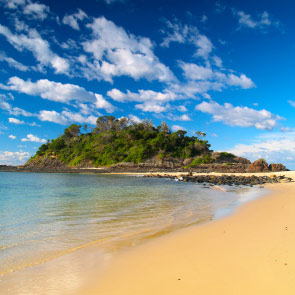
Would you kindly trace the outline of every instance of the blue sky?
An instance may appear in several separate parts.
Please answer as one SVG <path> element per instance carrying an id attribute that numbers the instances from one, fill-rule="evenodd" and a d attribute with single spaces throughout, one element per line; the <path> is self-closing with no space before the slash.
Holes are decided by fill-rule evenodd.
<path id="1" fill-rule="evenodd" d="M 295 103 L 295 25 L 293 1 L 188 1 L 104 0 L 64 1 L 0 0 L 0 164 L 20 164 L 25 162 L 41 144 L 62 134 L 65 127 L 72 123 L 94 125 L 97 117 L 101 115 L 112 115 L 116 117 L 128 117 L 135 121 L 151 119 L 156 126 L 165 120 L 174 130 L 183 129 L 190 135 L 199 130 L 205 132 L 214 150 L 229 151 L 252 160 L 263 157 L 269 162 L 283 162 L 288 168 L 295 169 L 295 121 L 294 117 Z"/>

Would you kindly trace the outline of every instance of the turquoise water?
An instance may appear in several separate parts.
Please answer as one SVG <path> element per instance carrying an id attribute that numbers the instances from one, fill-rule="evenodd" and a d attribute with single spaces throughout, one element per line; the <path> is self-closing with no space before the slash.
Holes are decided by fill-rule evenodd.
<path id="1" fill-rule="evenodd" d="M 156 179 L 130 176 L 82 174 L 47 174 L 25 173 L 2 173 L 0 175 L 0 274 L 4 274 L 48 261 L 86 246 L 95 243 L 106 252 L 111 252 L 140 243 L 147 239 L 193 224 L 208 221 L 229 213 L 241 203 L 259 194 L 258 190 L 244 190 L 231 188 L 227 192 L 211 189 L 206 189 L 201 185 L 177 182 L 166 179 Z"/>

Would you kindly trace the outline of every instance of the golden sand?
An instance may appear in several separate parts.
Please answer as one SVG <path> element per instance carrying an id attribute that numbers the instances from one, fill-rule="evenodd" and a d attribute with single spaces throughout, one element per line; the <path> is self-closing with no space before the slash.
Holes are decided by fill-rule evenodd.
<path id="1" fill-rule="evenodd" d="M 271 190 L 271 194 L 246 204 L 239 209 L 234 215 L 202 225 L 188 228 L 151 241 L 143 245 L 127 250 L 116 257 L 96 283 L 81 291 L 77 294 L 90 295 L 143 295 L 147 294 L 152 295 L 184 295 L 195 294 L 234 295 L 295 294 L 295 183 L 285 183 L 283 184 L 270 184 L 266 187 Z M 294 178 L 295 172 L 278 173 Z"/>

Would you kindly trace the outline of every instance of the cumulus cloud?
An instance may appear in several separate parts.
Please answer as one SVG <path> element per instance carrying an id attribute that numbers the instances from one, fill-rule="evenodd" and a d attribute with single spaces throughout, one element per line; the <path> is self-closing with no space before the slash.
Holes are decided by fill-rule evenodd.
<path id="1" fill-rule="evenodd" d="M 25 122 L 20 120 L 16 118 L 8 118 L 9 123 L 20 125 L 26 124 L 25 123 Z"/>
<path id="2" fill-rule="evenodd" d="M 233 74 L 230 74 L 228 80 L 227 84 L 234 86 L 239 86 L 244 89 L 252 88 L 256 86 L 255 85 L 253 81 L 245 75 L 243 74 L 239 75 L 241 76 L 239 77 Z"/>
<path id="3" fill-rule="evenodd" d="M 250 127 L 254 127 L 261 130 L 271 130 L 277 125 L 277 121 L 283 119 L 282 117 L 275 115 L 268 111 L 263 109 L 259 111 L 246 107 L 235 107 L 227 102 L 223 105 L 218 104 L 217 102 L 212 101 L 210 102 L 203 102 L 196 106 L 196 110 L 213 115 L 213 121 L 218 122 L 223 122 L 223 123 L 231 126 Z"/>
<path id="4" fill-rule="evenodd" d="M 17 77 L 11 77 L 8 81 L 7 85 L 7 89 L 30 95 L 37 96 L 41 96 L 42 98 L 58 102 L 67 103 L 74 100 L 95 102 L 95 95 L 88 92 L 83 88 L 77 85 L 71 84 L 64 84 L 57 82 L 50 81 L 46 79 L 41 79 L 36 82 L 32 82 L 29 80 L 25 81 Z"/>
<path id="5" fill-rule="evenodd" d="M 22 138 L 21 141 L 24 142 L 34 142 L 41 143 L 45 143 L 48 141 L 45 139 L 41 139 L 38 137 L 32 134 L 29 134 L 25 137 L 27 138 Z"/>
<path id="6" fill-rule="evenodd" d="M 293 107 L 295 107 L 295 101 L 289 100 L 288 103 Z"/>
<path id="7" fill-rule="evenodd" d="M 80 113 L 76 113 L 66 110 L 65 110 L 60 113 L 59 113 L 55 111 L 41 110 L 38 116 L 38 118 L 42 121 L 46 121 L 55 123 L 63 125 L 67 125 L 74 122 L 82 124 L 87 123 L 94 125 L 95 125 L 97 118 L 98 117 L 92 116 L 94 115 L 86 116 L 85 116 Z"/>
<path id="8" fill-rule="evenodd" d="M 140 90 L 136 93 L 129 91 L 128 89 L 126 93 L 125 93 L 115 88 L 107 92 L 107 95 L 116 101 L 121 102 L 131 102 L 129 101 L 142 102 L 151 101 L 166 102 L 177 99 L 177 96 L 172 92 L 158 92 L 151 90 Z"/>
<path id="9" fill-rule="evenodd" d="M 89 80 L 94 78 L 101 80 L 101 79 L 112 82 L 113 77 L 120 76 L 129 76 L 135 79 L 145 78 L 149 80 L 157 80 L 162 82 L 166 82 L 175 79 L 173 74 L 168 67 L 161 63 L 154 53 L 152 43 L 150 39 L 129 34 L 121 27 L 116 26 L 113 22 L 108 20 L 103 17 L 93 19 L 95 20 L 87 26 L 92 30 L 92 39 L 86 41 L 82 43 L 85 52 L 92 54 L 92 62 L 84 62 L 84 73 Z"/>
<path id="10" fill-rule="evenodd" d="M 181 105 L 177 107 L 177 110 L 181 112 L 186 112 L 187 110 L 187 108 L 183 105 Z"/>
<path id="11" fill-rule="evenodd" d="M 205 80 L 212 79 L 214 74 L 211 68 L 207 66 L 207 67 L 200 66 L 196 64 L 180 62 L 179 64 L 181 68 L 184 72 L 184 74 L 187 79 L 194 80 Z"/>
<path id="12" fill-rule="evenodd" d="M 25 122 L 16 118 L 8 118 L 9 123 L 19 125 L 24 125 L 35 126 L 40 127 L 40 125 L 39 125 L 34 122 L 31 123 Z"/>
<path id="13" fill-rule="evenodd" d="M 255 138 L 246 144 L 238 144 L 227 151 L 236 155 L 241 156 L 248 158 L 253 161 L 259 158 L 264 158 L 270 163 L 276 163 L 281 162 L 285 165 L 290 169 L 295 169 L 295 134 L 294 130 L 289 132 L 281 133 L 277 132 L 268 134 L 263 134 Z"/>
<path id="14" fill-rule="evenodd" d="M 139 109 L 145 112 L 161 113 L 168 110 L 171 107 L 168 105 L 163 105 L 153 101 L 150 102 L 148 101 L 141 104 L 136 104 L 135 107 L 137 109 Z"/>
<path id="15" fill-rule="evenodd" d="M 186 128 L 183 127 L 178 125 L 174 125 L 171 127 L 172 131 L 184 130 L 185 132 Z"/>
<path id="16" fill-rule="evenodd" d="M 260 29 L 262 29 L 271 26 L 277 26 L 280 24 L 278 23 L 280 22 L 271 20 L 268 12 L 266 11 L 265 11 L 261 14 L 259 16 L 256 20 L 249 14 L 247 14 L 243 11 L 239 11 L 233 10 L 234 15 L 238 17 L 238 21 L 240 25 L 240 27 L 245 27 L 255 29 L 255 28 Z"/>
<path id="17" fill-rule="evenodd" d="M 216 86 L 219 85 L 219 88 L 223 88 L 227 86 L 237 86 L 246 89 L 255 87 L 254 82 L 244 74 L 240 74 L 240 77 L 233 74 L 228 74 L 224 72 L 218 71 L 213 71 L 210 66 L 203 67 L 205 66 L 200 66 L 196 64 L 181 62 L 179 62 L 179 65 L 183 71 L 186 79 L 194 81 L 206 81 L 208 86 L 208 90 L 210 90 L 210 85 L 207 81 L 213 82 L 212 89 L 217 90 Z M 196 86 L 201 85 L 205 86 L 206 84 L 195 83 Z"/>
<path id="18" fill-rule="evenodd" d="M 8 137 L 13 140 L 17 139 L 16 138 L 16 136 L 14 135 L 9 135 Z"/>
<path id="19" fill-rule="evenodd" d="M 67 73 L 69 67 L 69 61 L 61 57 L 51 51 L 49 44 L 46 40 L 43 40 L 39 33 L 34 29 L 30 29 L 27 34 L 13 34 L 10 29 L 0 24 L 0 34 L 4 35 L 9 43 L 13 46 L 19 51 L 23 51 L 25 49 L 32 52 L 34 56 L 41 66 L 50 66 L 54 69 L 56 73 Z"/>
<path id="20" fill-rule="evenodd" d="M 182 115 L 178 117 L 177 116 L 177 120 L 182 121 L 191 121 L 191 119 L 188 115 L 184 114 Z"/>
<path id="21" fill-rule="evenodd" d="M 46 79 L 41 79 L 36 82 L 33 82 L 29 80 L 25 81 L 17 77 L 11 77 L 8 81 L 7 85 L 0 85 L 3 89 L 16 91 L 22 93 L 34 96 L 39 96 L 45 99 L 57 102 L 65 103 L 69 104 L 71 101 L 88 102 L 93 103 L 97 109 L 98 108 L 104 109 L 108 112 L 113 112 L 115 108 L 100 95 L 88 91 L 84 88 L 77 85 L 71 84 L 63 84 L 59 82 L 50 81 Z"/>
<path id="22" fill-rule="evenodd" d="M 116 101 L 121 102 L 140 102 L 140 104 L 135 105 L 136 108 L 146 112 L 160 113 L 170 109 L 170 105 L 168 103 L 175 100 L 184 99 L 184 97 L 173 92 L 167 89 L 163 92 L 159 92 L 151 90 L 140 90 L 136 93 L 129 91 L 129 90 L 125 93 L 115 88 L 107 92 L 107 95 Z"/>
<path id="23" fill-rule="evenodd" d="M 128 116 L 131 121 L 135 123 L 141 123 L 142 121 L 140 118 L 135 115 L 131 114 Z"/>
<path id="24" fill-rule="evenodd" d="M 80 9 L 78 9 L 78 12 L 73 14 L 64 16 L 63 21 L 63 23 L 68 25 L 74 29 L 76 30 L 80 30 L 80 28 L 78 22 L 78 21 L 82 21 L 83 19 L 88 18 L 87 14 L 83 11 Z"/>
<path id="25" fill-rule="evenodd" d="M 20 165 L 22 164 L 31 156 L 30 153 L 21 151 L 16 152 L 6 151 L 0 151 L 0 164 L 3 165 Z"/>

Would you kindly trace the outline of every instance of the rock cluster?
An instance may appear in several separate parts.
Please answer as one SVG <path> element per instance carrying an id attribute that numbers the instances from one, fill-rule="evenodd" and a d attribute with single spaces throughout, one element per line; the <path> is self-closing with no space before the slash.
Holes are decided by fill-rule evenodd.
<path id="1" fill-rule="evenodd" d="M 182 175 L 177 177 L 170 175 L 150 174 L 145 177 L 168 178 L 179 181 L 199 183 L 206 183 L 216 185 L 247 185 L 251 186 L 256 185 L 262 185 L 268 183 L 293 182 L 293 179 L 288 177 L 282 176 L 270 175 L 272 176 L 253 176 L 255 175 L 250 176 L 228 175 L 223 175 L 219 176 L 213 175 Z"/>
<path id="2" fill-rule="evenodd" d="M 248 172 L 252 173 L 259 172 L 267 172 L 271 171 L 272 172 L 287 171 L 286 167 L 282 164 L 275 164 L 273 163 L 269 165 L 268 164 L 264 159 L 258 159 L 248 166 L 247 171 Z"/>

